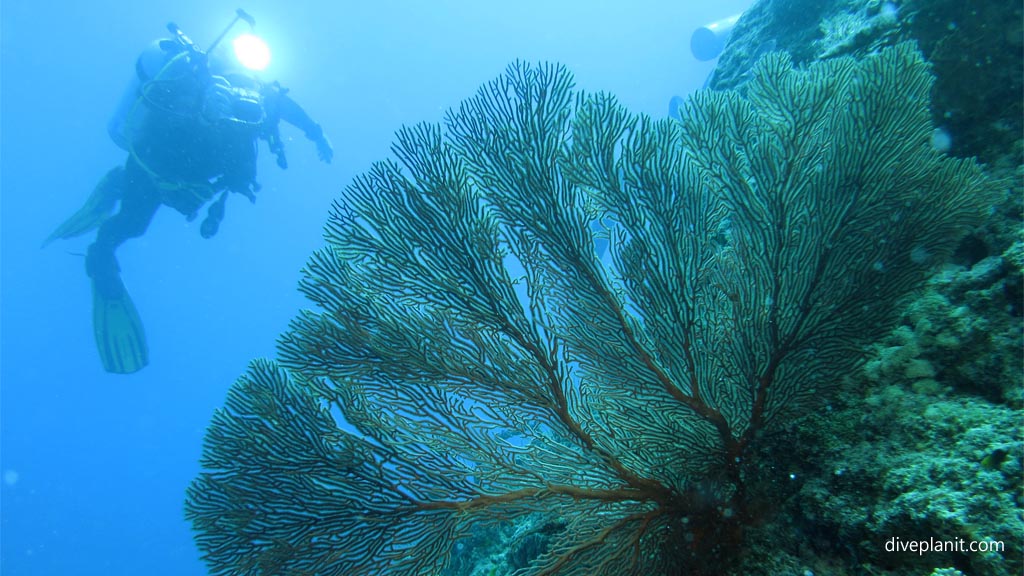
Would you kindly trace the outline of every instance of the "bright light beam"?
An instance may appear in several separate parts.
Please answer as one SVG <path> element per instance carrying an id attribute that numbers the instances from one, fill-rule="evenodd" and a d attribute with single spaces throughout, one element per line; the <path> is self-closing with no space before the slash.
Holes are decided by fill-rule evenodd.
<path id="1" fill-rule="evenodd" d="M 263 71 L 269 64 L 271 56 L 269 48 L 265 42 L 260 38 L 252 34 L 242 34 L 233 40 L 232 45 L 236 56 L 239 62 L 248 69 L 256 71 Z"/>

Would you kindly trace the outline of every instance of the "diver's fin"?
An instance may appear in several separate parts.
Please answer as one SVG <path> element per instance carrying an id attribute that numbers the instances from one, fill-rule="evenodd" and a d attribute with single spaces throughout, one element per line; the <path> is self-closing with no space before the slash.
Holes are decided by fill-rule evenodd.
<path id="1" fill-rule="evenodd" d="M 116 203 L 121 198 L 124 181 L 124 168 L 116 167 L 107 173 L 104 177 L 96 186 L 82 207 L 50 234 L 42 244 L 44 248 L 53 241 L 59 239 L 68 239 L 82 235 L 100 226 L 112 213 Z"/>
<path id="2" fill-rule="evenodd" d="M 148 348 L 142 323 L 135 306 L 119 278 L 115 278 L 116 285 L 104 287 L 93 281 L 93 322 L 97 347 L 104 368 L 108 373 L 129 374 L 139 371 L 148 364 Z"/>

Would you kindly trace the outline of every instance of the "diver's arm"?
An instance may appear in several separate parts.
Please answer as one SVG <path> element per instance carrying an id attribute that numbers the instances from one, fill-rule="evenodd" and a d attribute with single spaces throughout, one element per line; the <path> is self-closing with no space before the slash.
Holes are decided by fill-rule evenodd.
<path id="1" fill-rule="evenodd" d="M 333 156 L 333 149 L 328 139 L 324 134 L 321 126 L 312 120 L 306 112 L 293 100 L 285 94 L 278 94 L 277 111 L 279 118 L 304 131 L 307 138 L 316 144 L 319 158 L 325 162 L 330 163 Z"/>

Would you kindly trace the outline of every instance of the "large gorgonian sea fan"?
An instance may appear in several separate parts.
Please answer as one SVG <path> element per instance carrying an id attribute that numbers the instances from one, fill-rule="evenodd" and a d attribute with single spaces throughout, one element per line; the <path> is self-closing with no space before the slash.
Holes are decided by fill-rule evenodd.
<path id="1" fill-rule="evenodd" d="M 562 67 L 515 65 L 448 116 L 445 127 L 422 125 L 401 130 L 394 151 L 400 163 L 383 161 L 350 184 L 326 226 L 326 247 L 313 254 L 300 287 L 322 310 L 303 312 L 280 341 L 280 362 L 258 361 L 236 382 L 208 430 L 201 474 L 188 490 L 187 511 L 212 574 L 437 574 L 445 571 L 454 545 L 475 528 L 541 512 L 559 519 L 547 543 L 518 575 L 711 573 L 738 526 L 749 520 L 752 448 L 760 431 L 812 409 L 860 359 L 861 347 L 891 327 L 898 303 L 982 216 L 991 187 L 973 162 L 945 158 L 929 146 L 929 69 L 913 46 L 903 44 L 860 61 L 842 57 L 795 71 L 784 54 L 769 55 L 755 68 L 746 99 L 732 92 L 700 92 L 687 103 L 680 122 L 631 115 L 606 94 L 573 94 L 571 75 Z M 595 251 L 595 237 L 607 236 L 609 257 L 604 263 Z"/>

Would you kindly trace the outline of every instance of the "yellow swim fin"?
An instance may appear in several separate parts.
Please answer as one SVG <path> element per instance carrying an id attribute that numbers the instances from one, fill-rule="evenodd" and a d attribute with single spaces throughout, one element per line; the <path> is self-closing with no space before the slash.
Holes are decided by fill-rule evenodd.
<path id="1" fill-rule="evenodd" d="M 82 207 L 50 234 L 43 243 L 41 247 L 45 247 L 53 241 L 59 239 L 68 239 L 79 236 L 99 227 L 113 212 L 117 201 L 121 198 L 124 181 L 124 168 L 116 167 L 107 173 L 104 177 L 96 186 Z"/>
<path id="2" fill-rule="evenodd" d="M 148 364 L 148 348 L 142 323 L 135 306 L 118 277 L 114 288 L 99 289 L 95 280 L 93 284 L 93 324 L 97 347 L 104 368 L 108 373 L 129 374 L 139 371 Z"/>

